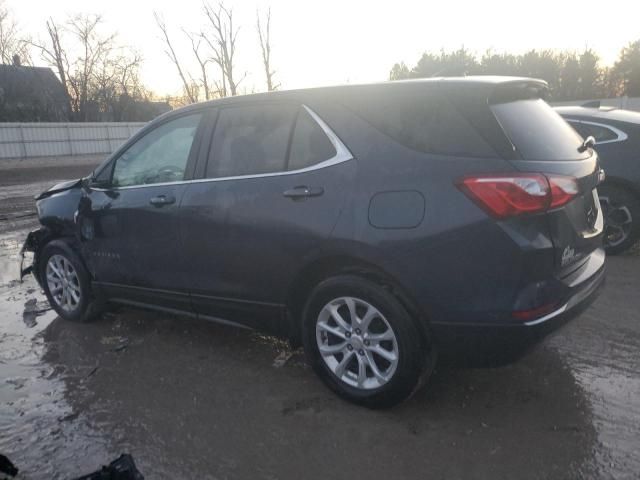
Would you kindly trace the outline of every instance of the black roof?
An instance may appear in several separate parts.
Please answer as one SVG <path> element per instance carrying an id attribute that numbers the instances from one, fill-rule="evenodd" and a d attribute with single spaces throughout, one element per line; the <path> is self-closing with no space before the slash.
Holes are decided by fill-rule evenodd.
<path id="1" fill-rule="evenodd" d="M 17 66 L 15 65 L 0 65 L 0 87 L 14 83 L 46 90 L 48 94 L 52 95 L 65 101 L 65 94 L 62 84 L 54 73 L 51 68 L 45 67 Z"/>
<path id="2" fill-rule="evenodd" d="M 38 67 L 11 65 L 0 65 L 0 99 L 3 104 L 22 105 L 40 105 L 47 109 L 48 113 L 60 118 L 50 118 L 46 120 L 64 120 L 68 113 L 65 109 L 68 105 L 66 94 L 61 83 L 52 70 L 47 67 Z"/>

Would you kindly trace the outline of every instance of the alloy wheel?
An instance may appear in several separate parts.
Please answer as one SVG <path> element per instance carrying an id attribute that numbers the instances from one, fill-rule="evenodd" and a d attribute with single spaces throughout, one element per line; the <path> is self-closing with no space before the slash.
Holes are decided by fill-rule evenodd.
<path id="1" fill-rule="evenodd" d="M 78 275 L 76 269 L 67 258 L 59 254 L 55 254 L 50 257 L 47 263 L 46 270 L 46 275 L 47 285 L 52 298 L 58 306 L 66 312 L 70 312 L 76 309 L 81 302 L 82 292 Z"/>
<path id="2" fill-rule="evenodd" d="M 316 324 L 316 336 L 317 346 L 323 360 L 332 373 L 343 382 L 356 388 L 368 390 L 378 388 L 389 382 L 393 376 L 398 366 L 399 356 L 398 343 L 393 329 L 383 314 L 369 302 L 353 297 L 340 297 L 329 302 L 320 311 Z"/>
<path id="3" fill-rule="evenodd" d="M 605 223 L 605 245 L 614 247 L 619 245 L 626 241 L 630 234 L 632 229 L 633 219 L 630 211 L 628 207 L 611 201 L 610 197 L 606 196 L 600 196 L 599 198 L 603 211 Z"/>

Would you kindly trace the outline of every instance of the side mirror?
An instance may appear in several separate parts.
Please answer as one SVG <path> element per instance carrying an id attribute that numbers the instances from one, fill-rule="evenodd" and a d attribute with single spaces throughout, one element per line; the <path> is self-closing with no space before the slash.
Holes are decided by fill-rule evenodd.
<path id="1" fill-rule="evenodd" d="M 110 187 L 109 183 L 111 183 L 107 180 L 98 179 L 94 177 L 89 177 L 87 182 L 87 186 L 90 188 L 96 188 L 105 189 Z"/>
<path id="2" fill-rule="evenodd" d="M 105 195 L 113 199 L 118 198 L 119 194 L 117 190 L 113 190 L 109 180 L 104 180 L 98 179 L 94 177 L 87 177 L 85 185 L 87 189 L 98 189 L 102 190 Z"/>
<path id="3" fill-rule="evenodd" d="M 111 178 L 115 162 L 111 160 L 101 168 L 99 167 L 92 171 L 90 175 L 86 179 L 85 186 L 88 188 L 105 189 L 109 189 L 112 187 L 111 182 Z"/>

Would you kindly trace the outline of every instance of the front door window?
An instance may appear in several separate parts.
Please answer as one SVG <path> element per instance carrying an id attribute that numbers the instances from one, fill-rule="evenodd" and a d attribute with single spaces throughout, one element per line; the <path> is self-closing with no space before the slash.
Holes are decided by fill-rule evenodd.
<path id="1" fill-rule="evenodd" d="M 182 181 L 193 142 L 202 115 L 201 113 L 181 117 L 163 124 L 148 133 L 132 145 L 116 160 L 111 183 L 113 187 L 122 187 Z"/>

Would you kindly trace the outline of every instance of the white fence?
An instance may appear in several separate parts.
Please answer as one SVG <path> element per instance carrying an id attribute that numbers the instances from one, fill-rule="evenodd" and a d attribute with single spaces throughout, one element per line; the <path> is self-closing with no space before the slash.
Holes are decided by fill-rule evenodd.
<path id="1" fill-rule="evenodd" d="M 121 123 L 108 123 L 0 123 L 0 159 L 41 157 L 46 156 L 66 156 L 100 154 L 107 154 L 112 152 L 146 123 L 141 122 Z"/>

